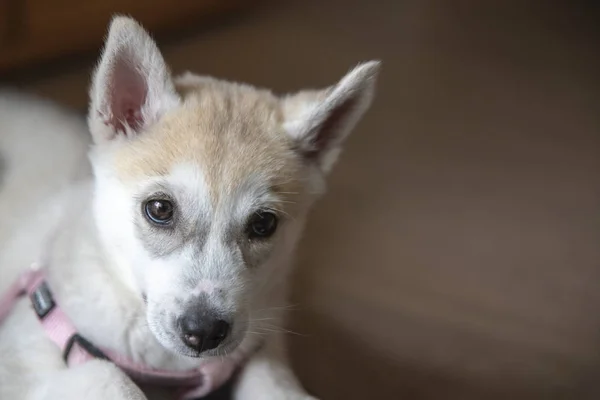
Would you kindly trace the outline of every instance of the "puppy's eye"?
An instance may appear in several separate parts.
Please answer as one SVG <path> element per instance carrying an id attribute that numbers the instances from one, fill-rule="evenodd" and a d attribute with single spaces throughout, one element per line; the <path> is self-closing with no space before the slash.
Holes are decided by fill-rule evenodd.
<path id="1" fill-rule="evenodd" d="M 166 225 L 172 220 L 174 212 L 174 206 L 170 201 L 161 199 L 151 199 L 145 203 L 144 209 L 146 216 L 151 223 L 162 225 Z"/>
<path id="2" fill-rule="evenodd" d="M 247 229 L 247 233 L 250 238 L 267 238 L 274 234 L 278 224 L 278 219 L 276 215 L 272 212 L 268 211 L 256 211 L 251 217 L 248 223 Z"/>

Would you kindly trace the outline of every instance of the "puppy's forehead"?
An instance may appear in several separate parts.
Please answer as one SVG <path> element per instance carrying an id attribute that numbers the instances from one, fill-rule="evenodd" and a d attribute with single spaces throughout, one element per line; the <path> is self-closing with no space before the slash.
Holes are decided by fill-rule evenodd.
<path id="1" fill-rule="evenodd" d="M 220 196 L 231 195 L 249 179 L 256 180 L 258 176 L 266 183 L 279 190 L 290 190 L 289 185 L 295 182 L 301 165 L 301 159 L 293 149 L 291 139 L 282 130 L 282 115 L 278 99 L 269 92 L 256 90 L 252 87 L 217 81 L 209 81 L 180 88 L 183 98 L 182 105 L 164 116 L 159 123 L 146 132 L 124 144 L 115 155 L 115 165 L 119 178 L 125 181 L 167 175 L 180 164 L 197 165 L 202 172 L 212 200 L 216 203 Z"/>

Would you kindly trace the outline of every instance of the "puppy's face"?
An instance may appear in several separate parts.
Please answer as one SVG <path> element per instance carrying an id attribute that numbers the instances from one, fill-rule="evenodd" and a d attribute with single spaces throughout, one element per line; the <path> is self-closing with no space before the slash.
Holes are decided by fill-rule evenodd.
<path id="1" fill-rule="evenodd" d="M 280 262 L 294 240 L 297 222 L 304 215 L 311 199 L 310 168 L 303 163 L 302 156 L 294 150 L 292 141 L 282 130 L 280 104 L 268 94 L 224 83 L 199 80 L 197 85 L 181 86 L 181 105 L 163 114 L 160 120 L 141 134 L 117 140 L 114 145 L 98 147 L 94 159 L 96 166 L 96 216 L 113 248 L 133 270 L 136 286 L 147 301 L 149 326 L 164 345 L 187 355 L 229 350 L 241 341 L 252 317 L 253 296 Z"/>
<path id="2" fill-rule="evenodd" d="M 172 81 L 160 53 L 148 35 L 132 20 L 117 17 L 112 23 L 104 53 L 95 76 L 91 94 L 89 124 L 96 143 L 91 156 L 96 178 L 95 217 L 103 241 L 123 271 L 122 278 L 145 301 L 148 325 L 156 337 L 166 347 L 187 356 L 214 355 L 229 352 L 241 342 L 263 304 L 260 299 L 273 276 L 284 272 L 286 258 L 296 242 L 304 218 L 314 198 L 323 188 L 323 177 L 332 165 L 344 138 L 369 105 L 378 63 L 368 63 L 358 67 L 336 85 L 323 91 L 304 92 L 282 98 L 252 87 L 188 75 Z"/>

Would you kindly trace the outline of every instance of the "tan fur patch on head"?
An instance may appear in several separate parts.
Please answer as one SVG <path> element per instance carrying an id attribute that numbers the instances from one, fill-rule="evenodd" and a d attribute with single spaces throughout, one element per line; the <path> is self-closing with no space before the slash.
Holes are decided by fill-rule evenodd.
<path id="1" fill-rule="evenodd" d="M 267 180 L 275 191 L 283 193 L 297 193 L 301 183 L 298 175 L 302 165 L 301 157 L 293 150 L 292 140 L 282 130 L 282 113 L 279 99 L 268 91 L 258 90 L 250 86 L 226 82 L 208 78 L 186 76 L 178 82 L 178 88 L 183 98 L 182 106 L 169 112 L 155 126 L 124 144 L 115 155 L 115 165 L 119 178 L 125 181 L 168 174 L 174 165 L 180 163 L 195 163 L 204 171 L 213 204 L 219 202 L 219 196 L 230 194 L 251 176 L 257 174 Z"/>

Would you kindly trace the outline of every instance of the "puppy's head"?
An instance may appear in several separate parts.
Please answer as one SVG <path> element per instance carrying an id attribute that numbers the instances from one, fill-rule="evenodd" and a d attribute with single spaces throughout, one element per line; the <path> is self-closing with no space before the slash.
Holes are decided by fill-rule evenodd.
<path id="1" fill-rule="evenodd" d="M 188 356 L 213 355 L 232 350 L 246 334 L 250 322 L 258 311 L 257 299 L 273 275 L 284 274 L 285 260 L 298 237 L 304 217 L 314 198 L 324 188 L 324 177 L 334 163 L 342 142 L 370 104 L 379 63 L 371 62 L 358 66 L 331 88 L 278 97 L 268 91 L 189 74 L 173 80 L 155 43 L 135 21 L 118 16 L 112 22 L 104 51 L 93 80 L 88 121 L 95 144 L 91 154 L 96 180 L 94 211 L 101 238 L 120 269 L 120 278 L 147 303 L 146 319 L 154 335 L 166 347 Z"/>

